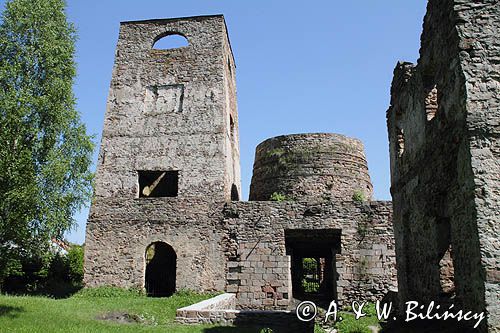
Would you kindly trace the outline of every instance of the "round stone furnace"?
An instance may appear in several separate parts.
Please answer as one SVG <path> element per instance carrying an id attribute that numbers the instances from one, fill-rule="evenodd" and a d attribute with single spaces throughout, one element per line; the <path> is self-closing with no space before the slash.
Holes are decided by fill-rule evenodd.
<path id="1" fill-rule="evenodd" d="M 360 140 L 337 134 L 325 133 L 310 133 L 306 134 L 296 134 L 279 136 L 265 140 L 257 146 L 256 151 L 249 200 L 254 201 L 283 200 L 308 201 L 335 201 L 370 200 L 372 196 L 372 187 L 363 145 Z"/>

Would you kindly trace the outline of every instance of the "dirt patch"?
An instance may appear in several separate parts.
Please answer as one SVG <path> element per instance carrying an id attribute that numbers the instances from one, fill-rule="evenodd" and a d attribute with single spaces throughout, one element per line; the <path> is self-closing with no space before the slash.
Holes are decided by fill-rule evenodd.
<path id="1" fill-rule="evenodd" d="M 147 321 L 141 316 L 136 314 L 132 314 L 125 312 L 107 312 L 109 313 L 104 313 L 97 316 L 96 319 L 110 321 L 123 324 L 132 323 L 144 323 Z"/>

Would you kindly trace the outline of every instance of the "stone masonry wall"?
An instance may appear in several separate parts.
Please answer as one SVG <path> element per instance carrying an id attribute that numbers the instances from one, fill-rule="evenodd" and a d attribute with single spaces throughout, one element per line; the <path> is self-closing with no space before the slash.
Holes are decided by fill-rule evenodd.
<path id="1" fill-rule="evenodd" d="M 338 277 L 336 284 L 337 299 L 343 303 L 355 300 L 372 300 L 381 299 L 388 290 L 396 288 L 395 254 L 391 220 L 391 202 L 380 202 L 358 203 L 351 201 L 312 205 L 302 202 L 237 202 L 226 206 L 224 210 L 224 222 L 227 229 L 225 249 L 227 258 L 227 280 L 226 291 L 237 293 L 239 308 L 283 309 L 288 307 L 292 298 L 290 256 L 286 254 L 285 241 L 285 230 L 293 229 L 320 230 L 337 230 L 341 233 L 340 242 L 341 250 L 336 256 L 336 270 Z"/>
<path id="2" fill-rule="evenodd" d="M 164 241 L 173 247 L 177 255 L 177 287 L 199 290 L 221 290 L 224 286 L 224 270 L 223 251 L 218 247 L 222 236 L 210 216 L 211 202 L 224 202 L 231 199 L 231 188 L 241 189 L 240 178 L 236 102 L 234 78 L 234 64 L 223 16 L 204 16 L 187 18 L 125 22 L 121 24 L 105 118 L 95 182 L 95 192 L 87 225 L 85 260 L 85 281 L 88 286 L 109 285 L 144 287 L 145 253 L 146 247 L 156 241 Z M 178 171 L 178 195 L 173 198 L 141 198 L 139 194 L 139 171 Z M 164 50 L 152 48 L 157 39 L 177 33 L 187 39 L 189 46 Z M 230 115 L 232 115 L 234 131 L 231 135 Z"/>
<path id="3" fill-rule="evenodd" d="M 351 200 L 355 192 L 369 200 L 372 195 L 372 188 L 362 141 L 337 134 L 325 133 L 308 133 L 302 134 L 284 135 L 268 139 L 257 145 L 250 192 L 250 200 L 263 201 L 269 200 L 272 194 L 276 192 L 285 196 L 289 199 L 305 201 L 306 200 Z"/>
<path id="4" fill-rule="evenodd" d="M 230 88 L 234 82 L 234 77 L 227 78 L 227 62 L 231 57 L 224 20 L 222 16 L 128 22 L 121 24 L 105 119 L 96 177 L 95 197 L 125 197 L 134 198 L 138 196 L 137 170 L 179 170 L 179 197 L 202 197 L 220 201 L 230 199 L 231 182 L 239 186 L 239 160 L 236 167 L 230 165 L 233 160 L 226 161 L 226 156 L 232 156 L 232 149 L 226 140 L 229 132 L 229 113 L 235 113 L 234 90 Z M 190 46 L 164 50 L 152 49 L 154 42 L 161 37 L 172 33 L 181 34 L 187 38 Z"/>
<path id="5" fill-rule="evenodd" d="M 472 172 L 474 180 L 474 202 L 476 209 L 476 219 L 481 257 L 481 264 L 484 270 L 485 305 L 489 315 L 490 329 L 500 332 L 500 223 L 500 78 L 500 41 L 498 37 L 500 30 L 500 3 L 496 1 L 482 1 L 476 4 L 462 0 L 455 3 L 455 9 L 458 20 L 462 23 L 457 26 L 460 41 L 460 57 L 461 65 L 464 75 L 467 94 L 466 108 L 467 125 Z"/>
<path id="6" fill-rule="evenodd" d="M 390 145 L 392 191 L 394 207 L 394 230 L 396 242 L 399 294 L 401 301 L 414 300 L 428 303 L 433 300 L 448 300 L 443 283 L 444 278 L 449 292 L 450 268 L 453 273 L 453 302 L 458 307 L 476 312 L 487 311 L 489 328 L 494 331 L 500 330 L 499 309 L 498 303 L 500 254 L 498 218 L 499 178 L 499 103 L 500 99 L 498 78 L 500 53 L 500 45 L 496 37 L 500 31 L 500 5 L 499 1 L 430 0 L 426 16 L 418 65 L 399 63 L 395 70 L 391 93 L 391 105 L 387 113 Z M 443 267 L 449 267 L 448 272 L 443 272 Z"/>
<path id="7" fill-rule="evenodd" d="M 225 60 L 224 75 L 225 115 L 225 123 L 226 129 L 225 134 L 226 168 L 227 169 L 225 182 L 226 194 L 231 193 L 231 199 L 226 195 L 226 199 L 237 200 L 241 199 L 241 188 L 240 165 L 238 114 L 236 95 L 236 67 L 228 36 L 224 34 L 224 54 Z"/>
<path id="8" fill-rule="evenodd" d="M 85 269 L 85 281 L 88 286 L 109 285 L 144 288 L 145 252 L 148 245 L 156 241 L 163 241 L 172 246 L 177 255 L 177 289 L 187 288 L 199 291 L 220 290 L 237 293 L 239 308 L 266 309 L 285 309 L 292 305 L 290 258 L 286 253 L 284 232 L 289 229 L 341 229 L 341 252 L 336 255 L 337 287 L 337 299 L 342 302 L 381 299 L 388 290 L 396 287 L 395 255 L 391 224 L 391 204 L 386 202 L 357 203 L 353 202 L 329 203 L 317 205 L 295 202 L 234 202 L 230 204 L 205 204 L 200 201 L 167 198 L 135 199 L 132 203 L 123 199 L 111 198 L 95 204 L 90 219 L 100 216 L 102 222 L 89 224 L 88 241 L 95 249 L 93 255 L 86 258 Z M 268 298 L 268 290 L 272 290 L 272 298 Z M 144 220 L 145 215 L 149 215 L 149 221 Z"/>
<path id="9" fill-rule="evenodd" d="M 176 274 L 176 289 L 190 289 L 198 291 L 224 290 L 225 284 L 225 259 L 223 250 L 220 246 L 224 235 L 220 231 L 220 217 L 222 204 L 214 206 L 203 200 L 171 198 L 140 198 L 136 199 L 109 198 L 96 201 L 92 207 L 87 228 L 85 267 L 85 284 L 91 287 L 106 285 L 112 285 L 127 288 L 133 287 L 144 288 L 146 263 L 145 252 L 147 247 L 154 242 L 160 241 L 171 245 L 177 256 L 177 266 L 167 274 Z"/>
<path id="10" fill-rule="evenodd" d="M 315 150 L 318 145 L 328 148 L 327 152 L 320 150 L 303 167 L 308 170 L 305 177 L 295 174 L 288 175 L 293 180 L 305 180 L 302 184 L 313 192 L 298 198 L 309 201 L 263 202 L 238 202 L 241 191 L 239 158 L 238 119 L 236 104 L 235 67 L 224 20 L 221 15 L 175 19 L 126 22 L 121 24 L 97 168 L 95 194 L 87 224 L 84 280 L 87 286 L 145 287 L 146 249 L 154 242 L 166 242 L 174 250 L 176 264 L 166 268 L 166 274 L 176 277 L 176 290 L 185 288 L 200 291 L 226 290 L 237 294 L 239 308 L 266 309 L 284 309 L 290 306 L 293 293 L 291 282 L 291 263 L 285 233 L 298 230 L 313 243 L 317 236 L 327 243 L 328 255 L 334 257 L 336 277 L 333 296 L 343 302 L 353 300 L 375 300 L 396 285 L 394 241 L 391 224 L 391 204 L 387 202 L 353 202 L 352 196 L 359 187 L 369 199 L 372 190 L 361 141 L 331 134 L 314 134 L 288 137 L 282 147 Z M 174 197 L 142 197 L 140 189 L 139 176 L 142 171 L 178 171 L 178 195 Z M 165 50 L 154 49 L 153 45 L 159 38 L 177 33 L 188 40 L 190 46 Z M 330 182 L 330 195 L 326 199 L 314 191 L 314 181 L 322 185 L 325 174 Z M 253 316 L 242 311 L 239 316 L 243 319 Z M 285 184 L 284 175 L 279 180 Z"/>

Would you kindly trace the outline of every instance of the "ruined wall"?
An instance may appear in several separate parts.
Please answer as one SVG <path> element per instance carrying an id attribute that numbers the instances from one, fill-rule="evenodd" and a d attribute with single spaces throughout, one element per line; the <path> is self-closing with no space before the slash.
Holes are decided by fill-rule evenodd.
<path id="1" fill-rule="evenodd" d="M 288 243 L 287 232 L 296 231 L 294 241 L 306 241 L 314 247 L 320 242 L 334 263 L 334 290 L 331 295 L 341 301 L 379 299 L 389 289 L 395 287 L 395 254 L 391 223 L 391 204 L 386 202 L 354 202 L 351 197 L 358 189 L 369 199 L 372 191 L 362 144 L 357 140 L 334 134 L 294 135 L 267 140 L 258 147 L 252 193 L 267 200 L 275 190 L 299 201 L 273 202 L 237 202 L 241 193 L 234 61 L 222 16 L 125 22 L 121 25 L 97 169 L 95 194 L 87 224 L 85 262 L 85 284 L 92 287 L 106 285 L 144 288 L 147 263 L 146 250 L 153 242 L 166 242 L 176 254 L 176 263 L 162 270 L 162 277 L 176 276 L 176 289 L 186 288 L 199 291 L 224 290 L 237 293 L 240 308 L 288 308 L 293 295 L 290 251 L 297 253 L 297 245 Z M 168 192 L 171 197 L 148 197 L 145 184 L 152 188 L 159 174 L 141 181 L 142 172 L 178 171 L 178 191 Z M 156 40 L 168 34 L 179 34 L 187 38 L 190 46 L 160 51 L 152 48 Z M 286 166 L 270 177 L 262 172 L 265 167 L 280 166 L 280 157 L 287 161 Z"/>
<path id="2" fill-rule="evenodd" d="M 85 263 L 85 283 L 90 286 L 111 284 L 125 287 L 144 286 L 145 248 L 154 241 L 163 241 L 171 245 L 177 253 L 177 287 L 201 290 L 222 289 L 224 265 L 221 249 L 217 248 L 220 237 L 212 219 L 207 217 L 208 202 L 223 202 L 230 200 L 232 187 L 240 188 L 236 98 L 234 84 L 234 64 L 223 16 L 206 16 L 189 18 L 125 22 L 121 24 L 102 137 L 95 182 L 95 193 L 87 225 Z M 178 190 L 175 197 L 149 198 L 141 197 L 139 171 L 178 171 Z M 187 39 L 189 46 L 163 50 L 152 48 L 158 39 L 170 34 L 179 34 Z M 230 115 L 233 115 L 233 134 L 230 127 Z"/>
<path id="3" fill-rule="evenodd" d="M 109 285 L 127 288 L 133 287 L 144 288 L 146 263 L 145 252 L 147 247 L 154 242 L 161 241 L 171 245 L 177 256 L 177 265 L 171 269 L 166 267 L 167 274 L 176 274 L 176 289 L 190 289 L 199 291 L 216 290 L 223 290 L 225 285 L 225 258 L 220 247 L 223 235 L 218 231 L 220 223 L 218 217 L 222 209 L 217 210 L 205 200 L 168 198 L 140 199 L 127 200 L 120 198 L 106 198 L 97 201 L 92 207 L 87 228 L 85 267 L 85 284 L 91 287 Z"/>
<path id="4" fill-rule="evenodd" d="M 179 197 L 202 197 L 223 201 L 230 198 L 230 184 L 239 182 L 239 164 L 234 168 L 225 158 L 233 155 L 231 144 L 227 142 L 230 114 L 235 114 L 234 76 L 228 77 L 228 59 L 232 61 L 224 20 L 222 16 L 195 17 L 195 18 L 125 22 L 121 24 L 105 119 L 96 177 L 95 197 L 137 197 L 137 170 L 179 170 Z M 175 33 L 187 37 L 190 46 L 164 50 L 152 49 L 154 42 L 161 37 Z M 233 140 L 237 146 L 237 130 Z"/>
<path id="5" fill-rule="evenodd" d="M 257 145 L 250 192 L 250 200 L 268 201 L 274 192 L 284 195 L 289 199 L 306 201 L 331 200 L 351 200 L 355 193 L 359 193 L 366 199 L 370 199 L 372 195 L 372 188 L 362 142 L 356 139 L 346 137 L 338 134 L 322 133 L 284 135 L 268 139 Z"/>
<path id="6" fill-rule="evenodd" d="M 311 233 L 315 230 L 334 230 L 340 232 L 340 251 L 336 255 L 336 298 L 343 303 L 355 300 L 372 300 L 381 299 L 388 290 L 396 287 L 395 255 L 393 234 L 391 224 L 391 203 L 376 201 L 362 203 L 346 202 L 327 202 L 315 205 L 296 202 L 239 202 L 228 205 L 224 210 L 224 221 L 227 232 L 225 243 L 227 262 L 227 281 L 226 292 L 237 292 L 239 308 L 288 308 L 292 297 L 290 257 L 287 252 L 285 234 L 287 230 L 302 229 Z"/>
<path id="7" fill-rule="evenodd" d="M 143 288 L 146 262 L 144 252 L 147 246 L 156 241 L 163 241 L 172 246 L 177 255 L 177 289 L 186 288 L 200 291 L 221 290 L 237 293 L 239 308 L 284 309 L 290 307 L 292 298 L 290 256 L 285 252 L 285 230 L 295 229 L 316 230 L 338 230 L 340 234 L 340 250 L 336 257 L 336 298 L 343 302 L 381 299 L 388 290 L 396 287 L 395 254 L 391 222 L 391 202 L 378 202 L 360 203 L 352 202 L 325 203 L 311 206 L 305 203 L 289 202 L 235 202 L 225 205 L 208 203 L 201 200 L 181 200 L 166 198 L 126 201 L 116 198 L 110 198 L 94 204 L 89 220 L 104 219 L 108 223 L 90 223 L 86 239 L 94 249 L 86 259 L 85 279 L 88 286 L 108 285 Z M 274 293 L 268 298 L 269 289 Z"/>
<path id="8" fill-rule="evenodd" d="M 498 237 L 499 159 L 498 132 L 499 106 L 500 97 L 498 80 L 500 51 L 498 39 L 500 7 L 499 1 L 444 1 L 430 0 L 425 18 L 419 64 L 400 63 L 396 66 L 391 92 L 391 105 L 387 113 L 390 145 L 391 171 L 391 191 L 393 196 L 399 294 L 401 301 L 416 300 L 427 303 L 433 300 L 449 301 L 450 292 L 457 296 L 452 300 L 458 307 L 478 312 L 488 310 L 489 328 L 499 330 L 499 283 L 500 249 Z M 450 289 L 450 271 L 453 277 Z"/>
<path id="9" fill-rule="evenodd" d="M 500 238 L 500 159 L 500 41 L 498 37 L 500 30 L 500 3 L 496 1 L 484 1 L 475 4 L 463 1 L 456 1 L 455 9 L 457 14 L 457 20 L 461 23 L 456 27 L 460 38 L 460 58 L 462 69 L 464 73 L 467 96 L 466 107 L 467 126 L 471 164 L 471 169 L 474 180 L 474 201 L 476 212 L 476 219 L 483 272 L 485 305 L 489 315 L 489 327 L 500 332 Z M 464 292 L 471 286 L 461 286 Z M 464 232 L 463 236 L 468 237 Z"/>
<path id="10" fill-rule="evenodd" d="M 224 110 L 226 131 L 225 133 L 226 169 L 226 177 L 225 192 L 230 194 L 230 200 L 241 200 L 241 194 L 240 160 L 239 141 L 238 112 L 236 97 L 236 79 L 235 75 L 236 67 L 229 40 L 226 33 L 224 36 L 224 53 L 225 57 L 224 80 L 225 112 Z"/>

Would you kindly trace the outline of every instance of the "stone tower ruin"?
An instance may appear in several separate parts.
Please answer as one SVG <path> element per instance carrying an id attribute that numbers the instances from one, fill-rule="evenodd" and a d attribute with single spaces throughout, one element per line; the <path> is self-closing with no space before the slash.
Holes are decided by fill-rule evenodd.
<path id="1" fill-rule="evenodd" d="M 126 285 L 143 285 L 144 273 L 144 250 L 148 245 L 162 239 L 176 250 L 177 266 L 187 268 L 177 279 L 177 288 L 220 289 L 224 263 L 216 247 L 218 235 L 214 233 L 215 227 L 201 215 L 208 212 L 208 202 L 221 202 L 239 198 L 240 188 L 239 150 L 234 69 L 234 63 L 223 16 L 206 16 L 193 18 L 126 22 L 121 24 L 105 119 L 95 182 L 95 196 L 88 223 L 86 245 L 88 250 L 86 279 L 88 284 L 104 283 Z M 156 41 L 173 34 L 185 37 L 189 43 L 188 47 L 160 50 L 152 48 Z M 173 227 L 182 224 L 183 232 L 172 232 Z M 171 269 L 175 276 L 175 262 Z M 130 267 L 125 272 L 122 266 Z"/>
<path id="2" fill-rule="evenodd" d="M 387 113 L 390 147 L 391 171 L 391 191 L 393 197 L 399 295 L 401 302 L 412 300 L 428 303 L 432 301 L 451 302 L 458 308 L 478 312 L 487 311 L 489 329 L 500 332 L 500 242 L 499 206 L 500 190 L 500 82 L 500 19 L 500 1 L 430 0 L 428 5 L 421 42 L 420 57 L 417 64 L 400 63 L 396 66 L 391 91 L 391 105 Z"/>
<path id="3" fill-rule="evenodd" d="M 391 223 L 391 202 L 371 201 L 372 189 L 362 142 L 336 134 L 297 134 L 272 138 L 258 145 L 251 190 L 251 201 L 241 201 L 238 130 L 238 117 L 236 104 L 235 67 L 223 16 L 204 16 L 187 18 L 126 22 L 121 23 L 97 169 L 95 193 L 87 225 L 85 260 L 85 282 L 87 286 L 109 285 L 144 288 L 150 296 L 167 296 L 180 289 L 203 291 L 224 291 L 236 294 L 239 308 L 258 309 L 286 309 L 294 304 L 294 299 L 311 298 L 326 301 L 348 302 L 359 298 L 376 300 L 396 285 L 394 240 Z M 173 34 L 185 36 L 189 46 L 158 51 L 153 46 L 157 40 Z M 271 201 L 274 194 L 283 200 Z"/>
<path id="4" fill-rule="evenodd" d="M 96 197 L 133 197 L 144 195 L 136 185 L 143 179 L 147 183 L 149 172 L 167 172 L 167 177 L 174 173 L 177 180 L 178 192 L 174 196 L 212 199 L 218 201 L 230 199 L 232 185 L 240 192 L 240 180 L 234 62 L 223 18 L 216 16 L 181 19 L 124 22 L 121 25 L 104 126 L 96 183 Z M 189 42 L 189 46 L 166 50 L 152 48 L 156 41 L 174 34 L 184 36 Z"/>

